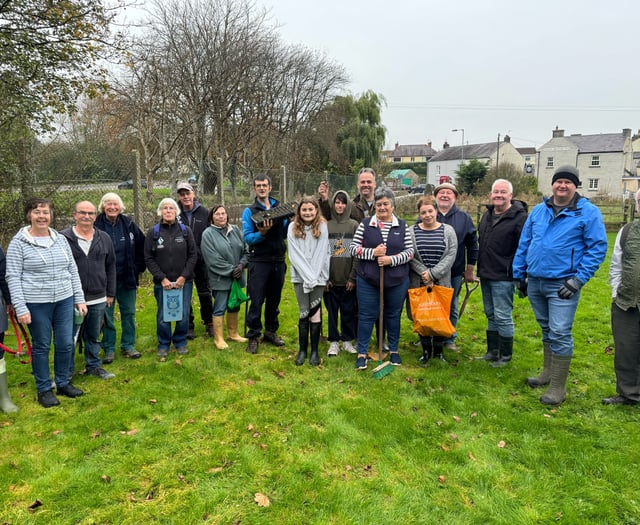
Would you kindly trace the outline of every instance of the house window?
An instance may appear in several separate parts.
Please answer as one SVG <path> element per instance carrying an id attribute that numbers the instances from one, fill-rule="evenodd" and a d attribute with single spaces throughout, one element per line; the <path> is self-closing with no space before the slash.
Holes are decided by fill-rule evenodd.
<path id="1" fill-rule="evenodd" d="M 547 161 L 546 166 L 548 168 L 553 168 L 554 164 L 553 159 L 553 157 L 547 157 Z"/>
<path id="2" fill-rule="evenodd" d="M 599 188 L 599 179 L 595 179 L 592 178 L 588 179 L 588 189 L 593 191 L 597 191 Z"/>
<path id="3" fill-rule="evenodd" d="M 599 155 L 593 155 L 591 159 L 591 167 L 600 167 L 600 160 Z"/>
<path id="4" fill-rule="evenodd" d="M 526 156 L 524 157 L 525 163 L 529 163 L 530 161 L 530 156 Z"/>
<path id="5" fill-rule="evenodd" d="M 400 163 L 401 161 L 401 157 L 393 157 L 393 162 L 396 163 Z"/>

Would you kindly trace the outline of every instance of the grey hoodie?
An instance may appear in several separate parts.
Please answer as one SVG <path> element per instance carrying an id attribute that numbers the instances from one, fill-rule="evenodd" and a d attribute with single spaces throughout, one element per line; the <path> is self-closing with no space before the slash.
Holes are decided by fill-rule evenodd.
<path id="1" fill-rule="evenodd" d="M 66 238 L 49 227 L 49 232 L 53 243 L 50 247 L 39 246 L 29 232 L 30 227 L 26 226 L 19 230 L 10 243 L 6 255 L 7 265 L 6 278 L 10 291 L 12 303 L 17 317 L 29 313 L 26 303 L 54 303 L 74 296 L 74 304 L 86 303 L 75 261 Z"/>
<path id="2" fill-rule="evenodd" d="M 345 286 L 348 280 L 355 281 L 356 278 L 355 269 L 357 262 L 356 258 L 352 256 L 349 248 L 353 239 L 354 234 L 358 226 L 358 222 L 350 217 L 352 204 L 348 194 L 342 190 L 338 190 L 334 194 L 330 201 L 331 220 L 327 223 L 329 235 L 329 241 L 331 250 L 330 269 L 329 281 L 335 286 Z M 335 200 L 338 194 L 343 194 L 347 202 L 345 210 L 342 215 L 336 215 L 334 206 Z"/>

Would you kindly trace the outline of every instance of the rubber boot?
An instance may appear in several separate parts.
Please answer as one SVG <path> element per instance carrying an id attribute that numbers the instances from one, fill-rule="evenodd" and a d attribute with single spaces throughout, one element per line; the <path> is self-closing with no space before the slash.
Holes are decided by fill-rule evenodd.
<path id="1" fill-rule="evenodd" d="M 496 361 L 500 358 L 499 349 L 499 333 L 496 331 L 491 331 L 487 330 L 486 333 L 487 351 L 483 357 L 484 360 L 491 361 Z"/>
<path id="2" fill-rule="evenodd" d="M 308 317 L 304 319 L 299 319 L 298 324 L 299 352 L 295 364 L 297 366 L 303 365 L 307 357 L 308 346 L 309 342 L 309 322 Z"/>
<path id="3" fill-rule="evenodd" d="M 227 318 L 227 322 L 228 338 L 233 341 L 237 342 L 246 343 L 248 339 L 239 335 L 238 330 L 238 312 L 227 312 L 226 316 Z"/>
<path id="4" fill-rule="evenodd" d="M 433 353 L 432 338 L 425 336 L 420 336 L 419 340 L 422 347 L 423 352 L 421 357 L 419 359 L 420 364 L 427 364 L 429 360 L 433 357 Z"/>
<path id="5" fill-rule="evenodd" d="M 513 337 L 507 337 L 499 336 L 499 359 L 491 363 L 491 367 L 503 367 L 509 363 L 512 359 L 513 347 Z"/>
<path id="6" fill-rule="evenodd" d="M 8 384 L 6 370 L 6 365 L 4 357 L 0 361 L 0 408 L 3 412 L 8 413 L 14 413 L 19 411 L 19 408 L 13 403 L 8 390 Z"/>
<path id="7" fill-rule="evenodd" d="M 525 382 L 532 388 L 537 388 L 549 384 L 551 376 L 551 362 L 552 354 L 549 341 L 548 342 L 543 343 L 543 370 L 538 376 L 534 377 L 528 377 Z"/>
<path id="8" fill-rule="evenodd" d="M 433 358 L 436 359 L 446 362 L 446 360 L 443 354 L 444 341 L 435 341 L 434 339 L 433 344 Z"/>
<path id="9" fill-rule="evenodd" d="M 310 365 L 314 366 L 318 366 L 320 364 L 319 349 L 319 343 L 321 335 L 322 327 L 322 323 L 310 323 L 310 334 L 311 348 Z"/>
<path id="10" fill-rule="evenodd" d="M 540 397 L 540 402 L 546 405 L 557 406 L 563 403 L 566 397 L 566 382 L 572 358 L 572 356 L 560 356 L 553 354 L 551 361 L 551 374 L 550 385 L 545 394 Z"/>
<path id="11" fill-rule="evenodd" d="M 214 334 L 214 343 L 217 349 L 223 350 L 228 348 L 228 344 L 224 340 L 224 316 L 215 316 L 211 319 L 213 320 Z"/>

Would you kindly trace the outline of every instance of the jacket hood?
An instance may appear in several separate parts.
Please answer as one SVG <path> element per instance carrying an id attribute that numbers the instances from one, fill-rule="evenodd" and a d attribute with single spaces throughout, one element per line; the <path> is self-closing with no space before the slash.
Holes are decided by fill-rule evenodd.
<path id="1" fill-rule="evenodd" d="M 30 226 L 23 226 L 18 232 L 16 236 L 24 242 L 37 246 L 40 246 L 35 242 L 34 238 L 29 231 Z M 54 243 L 56 242 L 59 234 L 57 231 L 49 227 L 49 233 Z"/>
<path id="2" fill-rule="evenodd" d="M 347 192 L 343 190 L 337 190 L 333 195 L 330 202 L 331 216 L 332 219 L 339 223 L 346 222 L 350 220 L 351 216 L 351 212 L 352 204 L 349 196 Z M 342 215 L 336 215 L 334 205 L 336 196 L 340 194 L 344 195 L 346 199 L 346 207 Z"/>

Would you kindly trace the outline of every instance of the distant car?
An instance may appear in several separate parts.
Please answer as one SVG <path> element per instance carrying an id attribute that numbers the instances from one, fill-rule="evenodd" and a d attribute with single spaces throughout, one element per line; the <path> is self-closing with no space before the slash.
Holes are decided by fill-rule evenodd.
<path id="1" fill-rule="evenodd" d="M 118 184 L 117 188 L 120 189 L 133 189 L 133 182 L 132 180 L 128 180 Z M 147 188 L 147 180 L 142 178 L 141 183 L 141 187 L 143 188 Z"/>
<path id="2" fill-rule="evenodd" d="M 419 184 L 411 189 L 410 192 L 412 194 L 424 194 L 426 189 L 426 185 L 424 184 Z"/>

